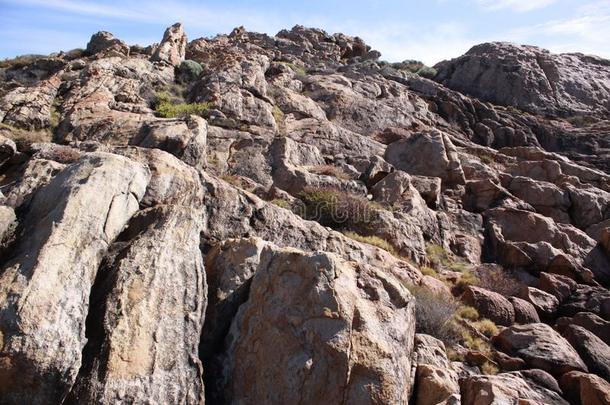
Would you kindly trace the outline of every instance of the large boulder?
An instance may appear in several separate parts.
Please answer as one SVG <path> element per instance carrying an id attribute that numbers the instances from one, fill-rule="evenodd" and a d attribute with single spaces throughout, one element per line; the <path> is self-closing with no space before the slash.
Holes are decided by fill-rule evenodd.
<path id="1" fill-rule="evenodd" d="M 76 403 L 110 403 L 119 398 L 126 402 L 187 403 L 202 403 L 204 395 L 202 379 L 202 367 L 198 357 L 198 346 L 205 307 L 205 277 L 201 252 L 199 248 L 199 235 L 202 225 L 201 212 L 191 207 L 170 205 L 152 208 L 139 212 L 130 222 L 129 226 L 103 265 L 103 278 L 98 278 L 99 289 L 94 290 L 92 297 L 93 306 L 91 310 L 96 319 L 88 331 L 90 338 L 84 351 L 83 364 L 69 398 Z"/>
<path id="2" fill-rule="evenodd" d="M 605 117 L 609 114 L 610 90 L 607 85 L 607 77 L 610 72 L 610 64 L 604 59 L 581 54 L 552 54 L 543 49 L 531 46 L 519 45 L 502 42 L 479 44 L 472 48 L 464 55 L 455 59 L 437 64 L 438 74 L 435 79 L 450 88 L 497 104 L 512 106 L 534 113 L 560 115 L 589 114 Z"/>
<path id="3" fill-rule="evenodd" d="M 569 403 L 561 398 L 561 393 L 553 389 L 556 387 L 550 387 L 530 374 L 523 372 L 511 372 L 494 375 L 476 375 L 463 379 L 460 383 L 462 395 L 462 403 L 467 404 L 481 405 L 527 403 L 534 403 L 564 405 Z"/>
<path id="4" fill-rule="evenodd" d="M 573 370 L 580 371 L 587 371 L 587 368 L 578 354 L 566 340 L 548 325 L 540 323 L 535 324 L 517 325 L 502 330 L 493 340 L 495 345 L 500 349 L 508 353 L 523 358 L 531 368 L 539 368 L 557 376 Z"/>
<path id="5" fill-rule="evenodd" d="M 576 325 L 570 325 L 561 332 L 566 339 L 577 351 L 591 373 L 595 373 L 610 381 L 610 346 L 594 334 L 586 329 Z"/>
<path id="6" fill-rule="evenodd" d="M 572 403 L 580 405 L 605 405 L 610 403 L 610 383 L 598 376 L 577 371 L 573 371 L 563 375 L 559 382 L 562 389 L 566 396 Z"/>
<path id="7" fill-rule="evenodd" d="M 481 316 L 487 318 L 500 325 L 509 326 L 513 324 L 515 320 L 515 312 L 513 306 L 509 300 L 500 294 L 498 293 L 474 286 L 469 286 L 465 291 L 462 300 L 467 304 L 476 308 Z"/>
<path id="8" fill-rule="evenodd" d="M 149 179 L 149 172 L 140 164 L 119 156 L 102 153 L 93 153 L 86 156 L 53 178 L 48 185 L 40 189 L 32 199 L 15 252 L 14 258 L 4 265 L 0 278 L 0 321 L 2 335 L 1 356 L 6 360 L 0 363 L 2 397 L 10 402 L 25 403 L 37 403 L 58 402 L 73 384 L 80 365 L 82 349 L 86 342 L 85 324 L 89 303 L 89 295 L 103 254 L 138 209 Z"/>
<path id="9" fill-rule="evenodd" d="M 457 185 L 465 183 L 464 173 L 461 166 L 456 149 L 448 135 L 440 131 L 433 131 L 417 133 L 388 145 L 385 154 L 385 159 L 395 167 L 410 174 L 441 178 L 445 186 Z"/>
<path id="10" fill-rule="evenodd" d="M 524 286 L 520 294 L 522 298 L 532 304 L 542 319 L 552 319 L 558 308 L 559 302 L 556 297 L 548 293 L 533 287 Z"/>
<path id="11" fill-rule="evenodd" d="M 224 366 L 226 400 L 230 402 L 261 402 L 290 403 L 302 401 L 311 403 L 347 401 L 351 404 L 407 403 L 410 389 L 411 355 L 415 323 L 413 298 L 402 284 L 391 276 L 372 268 L 357 268 L 327 253 L 305 253 L 293 250 L 279 250 L 275 248 L 266 251 L 261 258 L 261 266 L 252 279 L 248 299 L 240 308 L 232 324 L 227 339 Z"/>

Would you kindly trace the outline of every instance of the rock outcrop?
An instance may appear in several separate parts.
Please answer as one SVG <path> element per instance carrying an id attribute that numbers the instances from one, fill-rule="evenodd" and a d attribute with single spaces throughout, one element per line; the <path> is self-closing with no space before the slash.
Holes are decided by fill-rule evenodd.
<path id="1" fill-rule="evenodd" d="M 554 55 L 537 48 L 496 43 L 477 46 L 462 57 L 439 64 L 436 78 L 418 62 L 387 63 L 360 38 L 297 26 L 272 36 L 237 28 L 229 34 L 189 41 L 180 22 L 168 28 L 159 44 L 131 47 L 107 32 L 94 33 L 86 49 L 5 60 L 0 69 L 0 404 L 158 403 L 211 404 L 291 403 L 402 404 L 608 403 L 610 369 L 610 134 L 608 61 L 578 54 Z"/>

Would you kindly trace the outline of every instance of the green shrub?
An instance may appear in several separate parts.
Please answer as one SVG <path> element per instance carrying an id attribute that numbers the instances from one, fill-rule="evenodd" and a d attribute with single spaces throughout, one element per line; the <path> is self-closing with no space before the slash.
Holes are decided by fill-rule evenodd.
<path id="1" fill-rule="evenodd" d="M 357 233 L 353 232 L 343 232 L 346 236 L 359 242 L 369 244 L 380 248 L 387 251 L 398 258 L 399 256 L 395 248 L 387 241 L 377 236 L 363 236 Z"/>
<path id="2" fill-rule="evenodd" d="M 498 334 L 499 330 L 496 324 L 492 321 L 488 319 L 483 319 L 472 323 L 472 326 L 476 329 L 481 333 L 487 337 L 490 338 Z"/>
<path id="3" fill-rule="evenodd" d="M 438 273 L 433 269 L 429 267 L 423 266 L 425 267 L 421 267 L 420 270 L 422 274 L 436 278 L 438 278 Z"/>
<path id="4" fill-rule="evenodd" d="M 483 374 L 490 375 L 495 375 L 499 372 L 499 368 L 491 362 L 487 361 L 481 366 L 481 370 Z"/>
<path id="5" fill-rule="evenodd" d="M 183 83 L 186 83 L 194 81 L 199 78 L 199 77 L 203 71 L 203 67 L 198 62 L 191 60 L 184 60 L 176 69 L 176 76 L 178 80 Z"/>
<path id="6" fill-rule="evenodd" d="M 33 143 L 50 142 L 52 141 L 53 134 L 48 130 L 26 130 L 18 128 L 2 123 L 0 123 L 0 129 L 4 128 L 8 130 L 1 131 L 1 134 L 14 141 L 19 151 L 28 150 Z"/>
<path id="7" fill-rule="evenodd" d="M 204 116 L 207 111 L 212 107 L 211 103 L 176 103 L 174 98 L 169 92 L 160 92 L 155 95 L 154 105 L 157 116 L 164 118 L 183 118 L 192 115 Z"/>
<path id="8" fill-rule="evenodd" d="M 272 114 L 277 125 L 281 124 L 283 122 L 284 118 L 284 114 L 282 110 L 276 105 L 274 105 L 272 112 Z"/>
<path id="9" fill-rule="evenodd" d="M 479 280 L 476 275 L 472 272 L 468 270 L 461 273 L 460 278 L 459 278 L 456 285 L 459 289 L 464 289 L 468 286 L 472 285 L 476 285 L 475 286 L 479 284 Z"/>
<path id="10" fill-rule="evenodd" d="M 378 204 L 373 203 L 366 199 L 366 197 L 352 194 L 331 188 L 316 188 L 309 187 L 299 194 L 304 209 L 301 215 L 308 220 L 314 220 L 325 226 L 335 229 L 361 229 L 367 227 L 371 222 L 375 213 L 379 208 Z"/>
<path id="11" fill-rule="evenodd" d="M 13 69 L 18 69 L 26 66 L 36 61 L 36 60 L 44 58 L 46 56 L 33 54 L 29 54 L 27 55 L 23 55 L 10 59 L 5 59 L 0 62 L 0 68 Z"/>
<path id="12" fill-rule="evenodd" d="M 289 201 L 282 199 L 278 198 L 270 201 L 272 203 L 277 206 L 282 208 L 289 209 L 291 208 L 291 205 Z"/>
<path id="13" fill-rule="evenodd" d="M 297 75 L 304 76 L 306 75 L 306 72 L 304 68 L 296 65 L 295 64 L 290 62 L 281 61 L 277 63 L 279 63 L 288 67 L 296 73 Z"/>
<path id="14" fill-rule="evenodd" d="M 486 154 L 484 154 L 480 156 L 480 159 L 483 163 L 490 164 L 494 162 L 495 162 L 495 158 L 493 156 Z"/>
<path id="15" fill-rule="evenodd" d="M 466 272 L 471 269 L 471 265 L 460 260 L 455 258 L 451 253 L 446 251 L 442 246 L 435 244 L 429 244 L 426 248 L 427 257 L 433 265 L 435 267 L 443 267 L 449 269 L 453 271 L 462 272 Z"/>
<path id="16" fill-rule="evenodd" d="M 421 61 L 413 60 L 406 60 L 402 62 L 393 63 L 390 65 L 394 68 L 398 70 L 401 70 L 413 73 L 416 73 L 425 66 Z"/>
<path id="17" fill-rule="evenodd" d="M 432 79 L 438 74 L 437 70 L 431 67 L 425 66 L 421 68 L 415 73 L 418 75 L 425 78 Z"/>
<path id="18" fill-rule="evenodd" d="M 473 321 L 477 320 L 479 318 L 479 314 L 478 311 L 474 308 L 470 306 L 465 305 L 461 305 L 458 309 L 456 313 L 457 316 L 461 318 L 466 319 Z"/>

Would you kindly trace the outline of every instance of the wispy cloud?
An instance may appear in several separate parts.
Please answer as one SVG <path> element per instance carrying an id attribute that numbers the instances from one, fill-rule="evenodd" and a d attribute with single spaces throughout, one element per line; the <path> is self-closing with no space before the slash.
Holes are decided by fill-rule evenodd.
<path id="1" fill-rule="evenodd" d="M 518 12 L 526 12 L 547 7 L 556 2 L 556 0 L 476 0 L 477 3 L 485 9 L 493 11 L 506 9 Z"/>
<path id="2" fill-rule="evenodd" d="M 545 47 L 554 52 L 579 52 L 595 54 L 603 57 L 610 58 L 610 44 L 608 40 L 610 36 L 610 5 L 606 1 L 587 3 L 578 9 L 573 17 L 553 20 L 531 26 L 517 28 L 508 33 L 511 40 L 526 43 L 534 43 Z"/>

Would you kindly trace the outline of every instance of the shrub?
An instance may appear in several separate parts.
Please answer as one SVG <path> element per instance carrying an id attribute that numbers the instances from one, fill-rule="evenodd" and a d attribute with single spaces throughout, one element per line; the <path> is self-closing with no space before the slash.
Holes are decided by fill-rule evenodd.
<path id="1" fill-rule="evenodd" d="M 461 305 L 458 309 L 456 313 L 457 316 L 461 318 L 466 319 L 473 321 L 477 320 L 479 318 L 479 314 L 478 311 L 474 308 L 470 306 L 465 305 Z"/>
<path id="2" fill-rule="evenodd" d="M 416 299 L 416 332 L 428 334 L 437 338 L 448 344 L 451 344 L 458 340 L 460 327 L 452 320 L 459 306 L 456 301 L 444 295 L 438 295 L 422 287 L 416 286 L 410 286 L 409 289 Z"/>
<path id="3" fill-rule="evenodd" d="M 454 258 L 452 253 L 446 251 L 442 246 L 435 244 L 429 244 L 426 248 L 426 252 L 429 259 L 435 267 L 445 267 L 455 271 L 463 272 L 469 269 L 470 265 L 459 260 Z"/>
<path id="4" fill-rule="evenodd" d="M 192 115 L 204 116 L 205 114 L 211 107 L 211 103 L 176 103 L 172 95 L 167 92 L 161 92 L 156 94 L 154 102 L 155 111 L 158 116 L 164 118 L 183 118 Z"/>
<path id="5" fill-rule="evenodd" d="M 380 248 L 387 251 L 398 258 L 399 256 L 395 248 L 387 241 L 379 237 L 375 236 L 363 236 L 357 233 L 353 232 L 343 232 L 346 236 L 359 242 L 369 244 Z"/>
<path id="6" fill-rule="evenodd" d="M 184 60 L 177 68 L 176 75 L 179 81 L 185 83 L 191 82 L 196 80 L 200 76 L 203 71 L 203 67 L 198 62 L 191 60 Z"/>
<path id="7" fill-rule="evenodd" d="M 499 293 L 505 296 L 512 296 L 518 294 L 522 283 L 515 278 L 507 271 L 482 266 L 477 270 L 478 280 L 478 285 L 483 288 Z"/>
<path id="8" fill-rule="evenodd" d="M 481 370 L 483 374 L 490 375 L 496 375 L 499 371 L 498 367 L 495 365 L 487 361 L 481 366 Z"/>
<path id="9" fill-rule="evenodd" d="M 418 75 L 425 78 L 432 79 L 438 74 L 437 70 L 431 67 L 425 66 L 421 67 L 416 73 Z"/>
<path id="10" fill-rule="evenodd" d="M 480 156 L 480 159 L 483 163 L 490 164 L 494 162 L 495 162 L 495 158 L 493 156 L 486 154 L 484 154 Z"/>
<path id="11" fill-rule="evenodd" d="M 464 356 L 453 348 L 447 348 L 446 352 L 447 356 L 447 358 L 451 361 L 456 361 L 463 362 L 464 360 Z"/>
<path id="12" fill-rule="evenodd" d="M 375 212 L 379 209 L 378 205 L 369 201 L 365 197 L 344 192 L 331 188 L 313 188 L 309 187 L 299 194 L 299 198 L 302 199 L 304 211 L 302 214 L 306 219 L 315 220 L 321 224 L 336 229 L 344 229 L 365 227 L 369 225 Z"/>
<path id="13" fill-rule="evenodd" d="M 279 198 L 269 201 L 279 207 L 287 209 L 290 209 L 291 205 L 289 201 L 282 199 Z"/>
<path id="14" fill-rule="evenodd" d="M 494 322 L 488 319 L 483 319 L 472 323 L 472 326 L 485 336 L 489 338 L 493 337 L 499 333 L 499 329 Z"/>
<path id="15" fill-rule="evenodd" d="M 456 284 L 457 288 L 462 290 L 471 285 L 475 285 L 475 286 L 479 284 L 479 281 L 476 275 L 470 271 L 464 271 L 460 276 Z"/>
<path id="16" fill-rule="evenodd" d="M 462 331 L 462 341 L 465 347 L 471 350 L 475 350 L 487 355 L 490 353 L 490 348 L 487 342 L 482 339 L 478 337 L 474 337 L 467 331 Z"/>
<path id="17" fill-rule="evenodd" d="M 19 151 L 28 150 L 33 143 L 48 142 L 52 142 L 52 133 L 47 130 L 26 130 L 18 128 L 2 123 L 0 123 L 0 129 L 4 128 L 7 130 L 2 131 L 2 135 L 14 141 Z"/>
<path id="18" fill-rule="evenodd" d="M 304 68 L 296 65 L 295 64 L 290 62 L 281 61 L 277 63 L 279 63 L 288 67 L 296 73 L 297 75 L 304 76 L 306 75 L 306 72 Z"/>
<path id="19" fill-rule="evenodd" d="M 320 175 L 325 175 L 335 177 L 342 180 L 349 180 L 350 178 L 341 168 L 331 165 L 320 165 L 314 166 L 308 168 L 308 172 Z"/>
<path id="20" fill-rule="evenodd" d="M 422 61 L 412 60 L 406 60 L 402 62 L 392 63 L 391 66 L 396 69 L 399 70 L 407 71 L 412 73 L 416 73 L 425 66 Z"/>
<path id="21" fill-rule="evenodd" d="M 284 118 L 284 114 L 282 110 L 276 105 L 274 105 L 272 112 L 272 114 L 276 123 L 278 125 L 282 123 Z"/>
<path id="22" fill-rule="evenodd" d="M 436 278 L 438 277 L 438 273 L 433 269 L 429 267 L 423 266 L 425 267 L 421 267 L 420 270 L 422 274 Z"/>
<path id="23" fill-rule="evenodd" d="M 30 54 L 27 55 L 23 55 L 10 59 L 5 59 L 0 62 L 0 68 L 13 69 L 19 69 L 28 65 L 34 62 L 39 59 L 46 57 L 42 55 Z"/>

